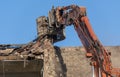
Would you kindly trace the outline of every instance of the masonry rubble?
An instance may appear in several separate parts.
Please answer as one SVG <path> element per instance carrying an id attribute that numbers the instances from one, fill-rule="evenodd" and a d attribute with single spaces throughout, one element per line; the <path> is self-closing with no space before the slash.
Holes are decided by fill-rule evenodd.
<path id="1" fill-rule="evenodd" d="M 27 44 L 19 46 L 15 45 L 1 45 L 0 48 L 1 48 L 0 51 L 0 60 L 12 60 L 10 59 L 15 60 L 21 60 L 19 59 L 24 60 L 24 59 L 27 60 L 33 60 L 38 59 L 36 60 L 42 59 L 44 63 L 44 67 L 43 65 L 44 70 L 43 77 L 65 77 L 65 73 L 63 71 L 61 66 L 63 66 L 60 63 L 58 58 L 57 57 L 55 47 L 53 45 L 54 42 L 58 41 L 57 39 L 57 35 L 53 30 L 49 28 L 49 30 L 48 27 L 49 27 L 47 17 L 43 16 L 39 17 L 36 21 L 37 21 L 37 32 L 38 36 L 34 42 L 31 42 Z M 62 32 L 60 29 L 60 32 L 57 33 L 60 33 Z"/>

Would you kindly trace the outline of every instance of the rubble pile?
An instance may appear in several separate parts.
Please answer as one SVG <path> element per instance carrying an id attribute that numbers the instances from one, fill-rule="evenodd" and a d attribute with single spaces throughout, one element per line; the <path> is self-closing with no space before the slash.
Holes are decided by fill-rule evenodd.
<path id="1" fill-rule="evenodd" d="M 12 44 L 4 45 L 0 45 L 0 57 L 5 57 L 5 59 L 9 59 L 9 58 L 11 59 L 16 59 L 14 60 L 20 59 L 24 59 L 28 60 L 35 59 L 43 59 L 43 54 L 44 50 L 48 47 L 45 46 L 45 41 L 46 39 L 50 39 L 51 41 L 51 45 L 52 43 L 52 38 L 47 34 L 49 33 L 50 35 L 50 31 L 48 31 L 47 26 L 48 28 L 48 23 L 46 19 L 46 17 L 42 16 L 38 18 L 37 21 L 37 29 L 38 37 L 34 40 L 30 42 L 27 44 L 20 45 L 14 44 L 10 45 Z M 4 61 L 4 58 L 0 58 L 1 61 L 3 59 Z M 10 57 L 8 58 L 6 57 Z"/>

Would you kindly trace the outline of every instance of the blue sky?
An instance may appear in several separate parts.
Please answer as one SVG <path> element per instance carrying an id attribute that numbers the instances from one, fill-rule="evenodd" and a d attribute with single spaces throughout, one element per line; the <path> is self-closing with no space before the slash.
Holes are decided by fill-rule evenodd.
<path id="1" fill-rule="evenodd" d="M 114 0 L 116 1 L 110 0 L 0 0 L 0 44 L 20 44 L 27 43 L 36 38 L 37 37 L 36 26 L 36 18 L 43 15 L 47 16 L 49 11 L 54 4 L 55 7 L 60 6 L 66 6 L 71 4 L 75 4 L 81 6 L 85 6 L 87 9 L 87 14 L 91 24 L 96 34 L 103 45 L 109 46 L 113 45 L 112 46 L 120 45 L 120 0 Z M 66 38 L 65 40 L 55 44 L 55 45 L 62 46 L 80 46 L 82 45 L 78 37 L 77 38 L 77 34 L 74 30 L 73 26 L 66 28 Z"/>

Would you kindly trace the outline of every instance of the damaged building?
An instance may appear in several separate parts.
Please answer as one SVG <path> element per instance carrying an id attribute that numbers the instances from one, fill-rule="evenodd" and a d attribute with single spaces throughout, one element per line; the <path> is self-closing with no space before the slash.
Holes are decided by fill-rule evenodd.
<path id="1" fill-rule="evenodd" d="M 43 74 L 49 70 L 50 74 L 56 74 L 54 73 L 57 69 L 57 74 L 60 75 L 64 75 L 59 77 L 88 77 L 92 76 L 91 71 L 91 67 L 89 64 L 90 61 L 85 57 L 85 55 L 86 53 L 84 48 L 82 47 L 68 47 L 64 48 L 54 46 L 51 44 L 51 40 L 43 39 L 41 39 L 46 37 L 41 37 L 43 38 L 37 38 L 36 41 L 33 41 L 28 44 L 20 45 L 0 45 L 0 66 L 0 77 L 37 77 L 43 77 Z M 46 19 L 45 17 L 39 17 L 37 20 L 38 27 L 37 25 L 37 27 L 38 37 L 42 36 L 47 33 L 46 26 L 47 28 L 48 23 L 44 22 L 46 21 Z M 116 47 L 106 47 L 107 50 L 112 52 L 112 57 L 113 65 L 117 67 L 120 67 L 120 62 L 118 62 L 119 57 L 120 58 L 119 54 L 120 48 L 119 46 L 114 46 Z M 43 67 L 47 69 L 43 71 Z M 45 62 L 44 64 L 44 59 L 46 59 Z M 61 38 L 65 38 L 65 36 L 64 36 Z M 41 24 L 41 22 L 43 23 L 45 24 Z M 42 20 L 44 20 L 45 18 L 45 21 Z M 50 66 L 51 68 L 48 67 Z M 62 34 L 64 34 L 63 32 Z M 48 56 L 49 54 L 49 58 Z M 57 77 L 56 75 L 55 77 Z"/>
<path id="2" fill-rule="evenodd" d="M 58 42 L 63 40 L 66 38 L 64 33 L 65 27 L 64 25 L 60 25 L 59 27 L 59 23 L 53 23 L 56 21 L 52 20 L 55 17 L 51 15 L 54 11 L 54 8 L 53 10 L 49 12 L 49 16 L 48 17 L 42 16 L 36 19 L 37 27 L 37 35 L 38 35 L 36 39 L 32 41 L 27 44 L 21 44 L 23 45 L 17 44 L 0 45 L 0 77 L 91 77 L 92 75 L 92 70 L 90 64 L 90 60 L 85 56 L 86 54 L 86 52 L 84 48 L 82 47 L 59 47 L 52 45 L 56 42 Z M 112 60 L 113 66 L 118 67 L 120 67 L 120 63 L 118 59 L 120 58 L 119 54 L 120 48 L 119 46 L 114 46 L 116 47 L 105 47 L 108 51 L 112 52 Z M 81 14 L 79 15 L 85 15 L 84 9 L 81 10 L 83 10 Z M 69 24 L 72 22 L 72 21 L 68 22 L 66 23 Z M 50 21 L 51 23 L 51 24 L 49 23 Z M 60 22 L 63 23 L 65 22 Z"/>

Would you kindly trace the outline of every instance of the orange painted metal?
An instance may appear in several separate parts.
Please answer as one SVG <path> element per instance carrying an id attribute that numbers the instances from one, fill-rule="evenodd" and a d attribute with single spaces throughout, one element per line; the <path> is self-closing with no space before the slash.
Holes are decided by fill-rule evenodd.
<path id="1" fill-rule="evenodd" d="M 88 30 L 90 34 L 90 36 L 94 39 L 92 40 L 97 40 L 97 37 L 94 32 L 91 26 L 87 17 L 85 16 L 81 18 L 81 21 L 85 23 Z"/>
<path id="2" fill-rule="evenodd" d="M 86 53 L 86 57 L 89 58 L 91 58 L 93 56 L 92 53 Z"/>
<path id="3" fill-rule="evenodd" d="M 100 42 L 94 32 L 86 15 L 86 11 L 85 7 L 80 7 L 76 5 L 71 5 L 69 6 L 63 7 L 59 7 L 55 9 L 56 20 L 55 20 L 59 26 L 63 26 L 74 25 L 74 27 L 84 47 L 87 53 L 86 55 L 91 59 L 91 65 L 94 66 L 94 71 L 95 77 L 111 77 L 115 76 L 116 77 L 120 77 L 120 70 L 118 67 L 117 69 L 112 67 L 112 65 L 109 52 L 107 52 L 103 45 Z"/>

